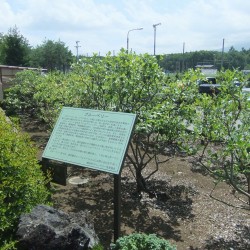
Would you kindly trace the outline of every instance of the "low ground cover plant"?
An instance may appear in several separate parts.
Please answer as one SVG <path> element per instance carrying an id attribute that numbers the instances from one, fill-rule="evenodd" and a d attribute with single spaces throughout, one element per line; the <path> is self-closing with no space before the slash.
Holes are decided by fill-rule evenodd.
<path id="1" fill-rule="evenodd" d="M 146 235 L 148 234 L 133 233 L 133 234 L 126 236 L 120 237 L 116 242 L 116 243 L 111 246 L 111 250 L 176 250 L 176 247 L 170 244 L 169 241 L 162 239 L 158 237 L 154 234 L 152 234 Z"/>

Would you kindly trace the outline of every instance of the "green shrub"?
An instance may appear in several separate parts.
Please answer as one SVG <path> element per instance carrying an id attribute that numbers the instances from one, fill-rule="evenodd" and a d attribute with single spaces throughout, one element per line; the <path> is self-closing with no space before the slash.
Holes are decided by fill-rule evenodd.
<path id="1" fill-rule="evenodd" d="M 47 181 L 41 170 L 36 158 L 37 152 L 27 135 L 22 134 L 10 121 L 8 121 L 3 111 L 0 108 L 0 205 L 0 247 L 12 233 L 16 228 L 18 220 L 21 214 L 30 211 L 35 205 L 47 203 L 49 193 L 46 187 L 45 188 Z"/>
<path id="2" fill-rule="evenodd" d="M 135 233 L 128 236 L 121 237 L 117 240 L 115 244 L 111 246 L 111 250 L 176 250 L 176 247 L 171 245 L 168 241 L 160 238 L 153 234 L 146 235 L 146 234 Z"/>
<path id="3" fill-rule="evenodd" d="M 3 102 L 3 106 L 5 110 L 6 110 L 8 115 L 16 114 L 18 112 L 23 111 L 27 112 L 37 107 L 37 103 L 34 102 L 33 97 L 34 93 L 36 93 L 36 88 L 40 81 L 41 81 L 41 77 L 38 72 L 27 70 L 28 71 L 17 72 L 16 77 L 12 80 L 12 84 L 13 86 L 11 88 L 5 89 L 4 94 L 5 97 Z"/>
<path id="4" fill-rule="evenodd" d="M 0 246 L 0 250 L 15 250 L 17 249 L 16 245 L 17 241 L 11 240 L 9 239 L 4 242 L 1 242 Z"/>
<path id="5" fill-rule="evenodd" d="M 104 247 L 100 244 L 96 244 L 98 245 L 94 245 L 92 248 L 92 250 L 104 250 Z"/>

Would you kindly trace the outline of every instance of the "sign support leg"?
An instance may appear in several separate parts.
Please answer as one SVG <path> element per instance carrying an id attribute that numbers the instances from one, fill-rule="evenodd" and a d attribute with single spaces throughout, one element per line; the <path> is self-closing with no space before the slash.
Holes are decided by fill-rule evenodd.
<path id="1" fill-rule="evenodd" d="M 121 176 L 119 173 L 118 175 L 114 174 L 114 243 L 120 237 L 120 233 L 121 215 Z"/>

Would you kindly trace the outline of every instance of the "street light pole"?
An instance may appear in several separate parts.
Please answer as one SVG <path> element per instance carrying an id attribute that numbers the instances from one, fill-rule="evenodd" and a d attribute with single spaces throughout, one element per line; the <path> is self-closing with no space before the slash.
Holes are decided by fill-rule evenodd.
<path id="1" fill-rule="evenodd" d="M 138 30 L 142 30 L 144 28 L 134 28 L 136 29 L 132 29 L 128 31 L 127 36 L 127 54 L 129 51 L 129 33 L 132 31 Z"/>
<path id="2" fill-rule="evenodd" d="M 156 27 L 159 25 L 161 25 L 161 23 L 156 23 L 158 24 L 153 24 L 154 32 L 154 55 L 155 57 L 155 53 L 156 39 Z"/>

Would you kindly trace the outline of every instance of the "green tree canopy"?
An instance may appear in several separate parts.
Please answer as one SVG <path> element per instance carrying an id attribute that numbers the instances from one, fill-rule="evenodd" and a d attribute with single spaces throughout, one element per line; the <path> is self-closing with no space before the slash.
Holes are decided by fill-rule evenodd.
<path id="1" fill-rule="evenodd" d="M 14 28 L 10 28 L 7 34 L 0 34 L 0 60 L 1 64 L 4 64 L 14 66 L 28 66 L 30 49 L 31 49 L 29 45 L 28 41 L 25 37 L 21 35 L 17 27 L 15 26 Z"/>
<path id="2" fill-rule="evenodd" d="M 52 70 L 59 70 L 66 71 L 70 66 L 73 60 L 72 52 L 66 47 L 64 42 L 60 41 L 55 42 L 51 40 L 45 40 L 42 45 L 40 45 L 33 49 L 31 55 L 31 62 L 32 66 L 37 67 L 41 67 L 46 68 L 51 71 Z"/>

